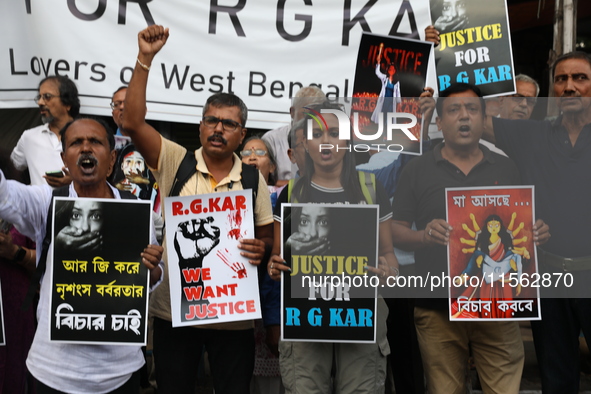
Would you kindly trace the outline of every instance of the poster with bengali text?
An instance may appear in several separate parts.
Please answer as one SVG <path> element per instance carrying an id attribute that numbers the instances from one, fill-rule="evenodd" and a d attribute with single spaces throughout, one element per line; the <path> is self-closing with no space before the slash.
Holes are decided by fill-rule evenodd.
<path id="1" fill-rule="evenodd" d="M 334 204 L 282 204 L 282 256 L 293 272 L 285 272 L 282 277 L 281 302 L 281 339 L 291 341 L 359 343 L 376 343 L 377 283 L 372 283 L 372 278 L 377 279 L 366 271 L 365 266 L 377 267 L 378 239 L 378 205 Z"/>
<path id="2" fill-rule="evenodd" d="M 257 271 L 257 267 L 249 263 L 248 259 L 240 254 L 239 239 L 255 238 L 253 215 L 252 190 L 245 190 L 180 197 L 168 197 L 165 201 L 165 211 L 167 227 L 166 241 L 173 327 L 199 325 L 256 319 L 261 317 Z"/>
<path id="3" fill-rule="evenodd" d="M 447 221 L 453 229 L 450 233 L 450 240 L 448 246 L 448 258 L 450 305 L 450 320 L 537 320 L 541 319 L 539 297 L 539 290 L 544 282 L 538 271 L 536 250 L 533 238 L 533 228 L 535 215 L 533 186 L 523 186 L 505 187 L 469 188 L 446 188 Z"/>
<path id="4" fill-rule="evenodd" d="M 449 87 L 451 83 L 460 82 L 472 84 L 480 89 L 484 97 L 515 93 L 513 60 L 511 42 L 511 35 L 507 10 L 506 0 L 430 0 L 430 9 L 432 24 L 440 33 L 440 44 L 434 49 L 436 62 L 437 84 L 440 92 Z"/>
<path id="5" fill-rule="evenodd" d="M 53 261 L 51 268 L 51 313 L 50 340 L 62 342 L 96 344 L 145 345 L 147 333 L 147 314 L 149 290 L 149 271 L 142 261 L 141 254 L 152 239 L 150 234 L 152 226 L 151 205 L 150 201 L 56 197 L 54 201 L 52 229 Z"/>

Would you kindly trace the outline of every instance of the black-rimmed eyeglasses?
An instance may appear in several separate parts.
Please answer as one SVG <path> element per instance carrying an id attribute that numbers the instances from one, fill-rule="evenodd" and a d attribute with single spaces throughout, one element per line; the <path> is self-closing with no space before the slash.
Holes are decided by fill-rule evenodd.
<path id="1" fill-rule="evenodd" d="M 202 123 L 206 126 L 210 128 L 215 128 L 221 121 L 223 130 L 229 132 L 234 131 L 238 128 L 243 126 L 241 124 L 230 119 L 221 119 L 214 116 L 206 116 L 202 118 Z"/>

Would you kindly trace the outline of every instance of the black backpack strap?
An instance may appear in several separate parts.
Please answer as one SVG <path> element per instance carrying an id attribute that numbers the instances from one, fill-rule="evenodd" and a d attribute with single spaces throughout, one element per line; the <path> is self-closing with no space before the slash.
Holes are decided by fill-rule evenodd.
<path id="1" fill-rule="evenodd" d="M 119 192 L 121 199 L 135 200 L 138 199 L 134 194 L 128 191 L 124 190 L 119 190 Z"/>
<path id="2" fill-rule="evenodd" d="M 253 199 L 252 203 L 253 207 L 253 212 L 255 212 L 254 209 L 256 206 L 256 201 L 258 190 L 259 178 L 260 172 L 254 167 L 248 164 L 242 163 L 241 183 L 244 190 L 248 189 L 252 190 Z"/>
<path id="3" fill-rule="evenodd" d="M 194 153 L 195 152 L 187 151 L 177 171 L 172 187 L 167 196 L 179 196 L 182 188 L 192 175 L 196 173 L 197 169 L 196 168 L 197 162 Z"/>
<path id="4" fill-rule="evenodd" d="M 37 292 L 40 281 L 46 269 L 46 263 L 49 247 L 51 243 L 52 218 L 52 214 L 54 203 L 54 197 L 65 197 L 69 196 L 69 185 L 67 185 L 53 190 L 51 199 L 48 210 L 46 221 L 46 232 L 42 244 L 41 252 L 36 269 L 31 279 L 28 291 L 22 306 L 22 310 L 28 310 Z"/>

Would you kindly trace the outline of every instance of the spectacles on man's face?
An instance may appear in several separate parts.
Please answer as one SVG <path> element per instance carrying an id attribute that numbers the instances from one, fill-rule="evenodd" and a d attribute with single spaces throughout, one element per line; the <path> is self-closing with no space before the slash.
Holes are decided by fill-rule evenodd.
<path id="1" fill-rule="evenodd" d="M 122 108 L 124 104 L 124 101 L 114 101 L 110 103 L 110 108 L 111 106 L 112 110 L 118 110 Z"/>
<path id="2" fill-rule="evenodd" d="M 46 102 L 50 101 L 52 98 L 57 97 L 59 96 L 48 93 L 42 93 L 44 94 L 39 94 L 36 96 L 34 98 L 35 103 L 37 103 L 42 99 Z"/>
<path id="3" fill-rule="evenodd" d="M 259 157 L 262 157 L 266 155 L 267 153 L 267 151 L 260 149 L 253 149 L 255 148 L 248 150 L 244 150 L 240 152 L 241 157 L 244 158 L 249 157 L 254 154 L 255 155 Z"/>
<path id="4" fill-rule="evenodd" d="M 215 128 L 221 122 L 224 131 L 231 132 L 242 126 L 241 124 L 230 119 L 220 119 L 214 116 L 204 116 L 201 123 L 210 128 Z"/>
<path id="5" fill-rule="evenodd" d="M 511 99 L 517 104 L 521 103 L 525 98 L 526 102 L 527 106 L 528 106 L 532 107 L 536 105 L 537 99 L 536 97 L 527 97 L 520 94 L 512 94 L 514 95 L 510 95 Z"/>

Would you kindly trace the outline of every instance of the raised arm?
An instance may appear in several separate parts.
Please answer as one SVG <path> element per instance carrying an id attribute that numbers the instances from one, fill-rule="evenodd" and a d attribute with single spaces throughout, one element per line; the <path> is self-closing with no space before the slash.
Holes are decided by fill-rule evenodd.
<path id="1" fill-rule="evenodd" d="M 157 168 L 160 151 L 161 138 L 159 133 L 145 121 L 146 107 L 146 90 L 149 73 L 154 57 L 161 49 L 165 44 L 169 35 L 169 29 L 158 25 L 152 25 L 138 33 L 138 41 L 139 51 L 132 78 L 127 91 L 125 103 L 125 109 L 123 123 L 123 129 L 129 134 L 138 150 L 144 158 L 149 166 L 153 168 Z"/>
<path id="2" fill-rule="evenodd" d="M 483 139 L 494 144 L 496 143 L 496 142 L 493 125 L 492 116 L 488 115 L 486 115 L 484 131 L 482 136 L 482 140 Z"/>

